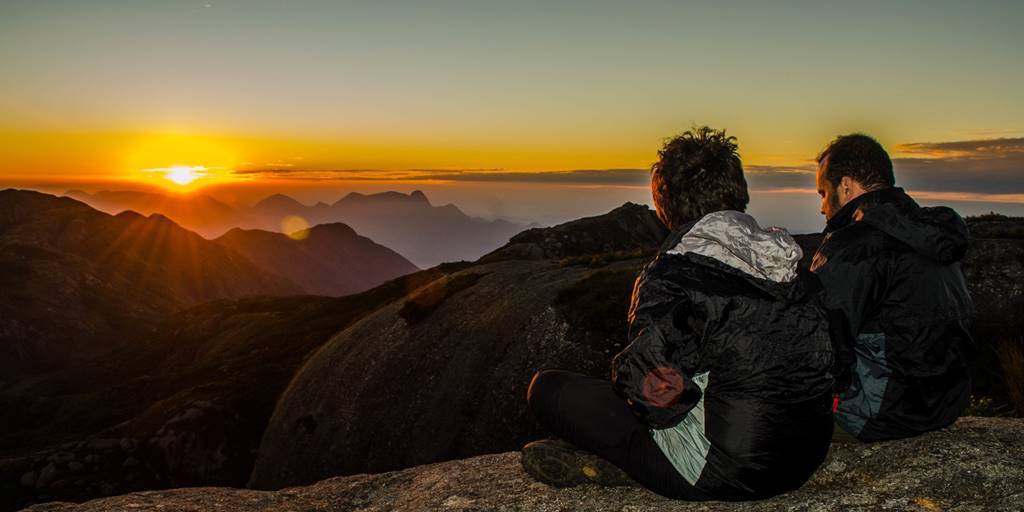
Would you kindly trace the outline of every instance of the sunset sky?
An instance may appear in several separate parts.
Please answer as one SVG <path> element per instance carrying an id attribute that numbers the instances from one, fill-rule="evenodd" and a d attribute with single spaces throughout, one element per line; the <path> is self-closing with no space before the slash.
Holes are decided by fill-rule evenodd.
<path id="1" fill-rule="evenodd" d="M 813 188 L 813 156 L 836 134 L 859 130 L 877 137 L 894 155 L 898 181 L 926 204 L 949 204 L 967 215 L 991 210 L 1024 215 L 1024 2 L 785 2 L 421 1 L 198 1 L 3 1 L 0 8 L 0 185 L 49 189 L 154 186 L 248 200 L 280 190 L 307 201 L 336 199 L 347 191 L 424 190 L 434 203 L 453 202 L 472 214 L 546 223 L 603 212 L 625 201 L 650 202 L 646 172 L 665 138 L 699 123 L 724 128 L 737 137 L 753 194 L 752 211 L 765 221 L 806 232 L 822 225 Z"/>

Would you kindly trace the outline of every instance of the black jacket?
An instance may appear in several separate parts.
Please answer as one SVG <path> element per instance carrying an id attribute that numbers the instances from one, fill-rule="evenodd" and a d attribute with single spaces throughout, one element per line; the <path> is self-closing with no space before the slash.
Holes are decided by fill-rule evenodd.
<path id="1" fill-rule="evenodd" d="M 801 249 L 785 231 L 761 230 L 750 216 L 737 212 L 715 212 L 695 223 L 675 230 L 636 280 L 629 314 L 631 343 L 612 361 L 612 379 L 616 390 L 648 425 L 662 450 L 692 485 L 718 500 L 737 500 L 762 498 L 800 487 L 824 459 L 831 437 L 832 352 L 824 309 L 815 301 L 820 287 L 812 274 L 796 270 Z"/>
<path id="2" fill-rule="evenodd" d="M 965 222 L 951 209 L 943 207 L 921 208 L 899 188 L 888 188 L 861 195 L 840 209 L 828 222 L 822 243 L 816 253 L 811 267 L 825 286 L 827 306 L 843 311 L 848 322 L 844 338 L 849 341 L 838 357 L 849 362 L 852 375 L 849 388 L 842 396 L 836 419 L 844 428 L 859 439 L 866 441 L 907 437 L 952 424 L 969 402 L 969 381 L 965 359 L 973 343 L 966 327 L 973 308 L 959 264 L 967 249 L 969 237 Z"/>

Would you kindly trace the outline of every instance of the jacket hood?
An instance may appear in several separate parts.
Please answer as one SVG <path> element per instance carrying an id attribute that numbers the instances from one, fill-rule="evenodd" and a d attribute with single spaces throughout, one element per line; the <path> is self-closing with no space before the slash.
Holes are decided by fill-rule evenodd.
<path id="1" fill-rule="evenodd" d="M 961 260 L 966 253 L 969 243 L 969 233 L 966 223 L 953 209 L 945 207 L 921 207 L 900 188 L 894 187 L 866 193 L 851 201 L 837 212 L 827 223 L 826 234 L 854 223 L 864 223 L 884 232 L 909 246 L 917 253 L 930 259 L 947 264 Z"/>
<path id="2" fill-rule="evenodd" d="M 692 253 L 711 258 L 743 273 L 760 279 L 781 283 L 793 281 L 797 276 L 797 266 L 804 253 L 792 237 L 782 228 L 761 228 L 753 217 L 739 211 L 727 210 L 707 214 L 693 225 L 673 248 L 666 252 L 677 254 Z"/>

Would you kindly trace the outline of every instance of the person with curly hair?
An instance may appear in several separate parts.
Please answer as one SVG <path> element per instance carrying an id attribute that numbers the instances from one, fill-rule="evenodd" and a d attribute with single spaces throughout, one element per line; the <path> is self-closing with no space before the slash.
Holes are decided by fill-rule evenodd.
<path id="1" fill-rule="evenodd" d="M 750 198 L 734 136 L 701 126 L 668 140 L 651 170 L 651 187 L 657 215 L 671 231 L 658 253 L 636 278 L 628 315 L 630 344 L 612 359 L 610 380 L 559 369 L 545 369 L 534 374 L 527 393 L 529 407 L 542 425 L 559 438 L 532 442 L 522 448 L 522 465 L 533 478 L 557 487 L 592 482 L 605 485 L 641 485 L 666 497 L 687 500 L 747 500 L 765 498 L 794 489 L 805 482 L 825 458 L 831 439 L 834 377 L 829 315 L 820 302 L 820 286 L 814 275 L 797 267 L 803 252 L 791 236 L 780 228 L 762 228 L 745 210 Z"/>

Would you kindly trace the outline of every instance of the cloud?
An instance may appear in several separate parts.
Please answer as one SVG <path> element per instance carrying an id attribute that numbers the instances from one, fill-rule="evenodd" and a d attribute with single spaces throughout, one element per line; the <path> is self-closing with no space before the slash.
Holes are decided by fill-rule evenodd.
<path id="1" fill-rule="evenodd" d="M 500 182 L 540 183 L 553 184 L 607 186 L 649 186 L 649 171 L 645 169 L 618 169 L 518 172 L 495 169 L 437 170 L 403 170 L 393 171 L 371 170 L 306 170 L 290 168 L 274 168 L 276 169 L 236 170 L 235 174 L 242 177 L 309 180 L 418 181 Z"/>
<path id="2" fill-rule="evenodd" d="M 750 189 L 755 192 L 763 191 L 772 192 L 790 192 L 798 190 L 805 190 L 816 193 L 815 180 L 815 166 L 810 165 L 802 166 L 779 166 L 751 165 L 744 168 L 746 180 Z"/>
<path id="3" fill-rule="evenodd" d="M 998 194 L 955 192 L 939 192 L 919 191 L 913 193 L 915 198 L 924 200 L 939 201 L 981 202 L 998 203 L 1011 203 L 1024 204 L 1024 194 Z"/>
<path id="4" fill-rule="evenodd" d="M 424 181 L 490 182 L 504 182 L 602 186 L 623 186 L 648 187 L 650 182 L 650 171 L 646 169 L 600 169 L 520 172 L 497 169 L 433 170 L 401 170 L 393 171 L 371 170 L 307 170 L 292 168 L 236 170 L 234 174 L 244 177 L 307 180 Z M 750 187 L 768 189 L 802 187 L 814 188 L 814 166 L 775 167 L 771 166 L 746 166 L 745 173 Z"/>
<path id="5" fill-rule="evenodd" d="M 925 158 L 944 159 L 981 159 L 1004 158 L 1010 156 L 1024 154 L 1024 137 L 1020 138 L 1002 138 L 944 142 L 921 142 L 900 144 L 896 146 L 896 152 Z"/>
<path id="6" fill-rule="evenodd" d="M 896 145 L 896 153 L 903 156 L 894 159 L 897 182 L 910 189 L 934 192 L 956 192 L 968 194 L 1001 194 L 1005 195 L 1024 194 L 1024 138 L 998 138 L 989 139 L 932 143 L 923 142 Z"/>
<path id="7" fill-rule="evenodd" d="M 985 139 L 943 142 L 914 142 L 896 145 L 893 152 L 897 184 L 921 196 L 938 200 L 967 201 L 1019 202 L 1024 195 L 1024 138 L 993 138 Z M 475 169 L 453 170 L 419 169 L 395 171 L 367 170 L 306 170 L 283 166 L 271 169 L 235 170 L 237 176 L 303 180 L 416 181 L 459 182 L 528 183 L 574 186 L 617 187 L 648 187 L 650 177 L 648 169 L 620 169 L 517 172 L 500 169 Z M 748 185 L 753 193 L 787 193 L 798 192 L 815 193 L 815 164 L 791 166 L 748 165 L 744 168 Z"/>

